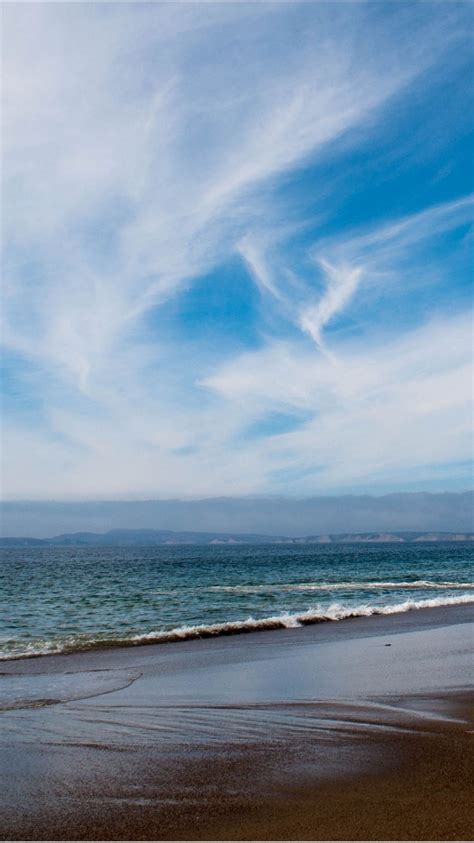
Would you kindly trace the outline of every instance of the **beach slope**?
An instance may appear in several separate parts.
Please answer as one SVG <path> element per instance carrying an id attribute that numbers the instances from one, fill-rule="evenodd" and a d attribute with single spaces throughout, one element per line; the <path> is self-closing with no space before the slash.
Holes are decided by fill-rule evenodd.
<path id="1" fill-rule="evenodd" d="M 2 787 L 1 827 L 3 840 L 144 839 L 369 839 L 469 840 L 472 828 L 472 606 L 462 605 L 326 623 L 295 629 L 260 632 L 224 638 L 24 659 L 2 663 L 1 757 Z"/>

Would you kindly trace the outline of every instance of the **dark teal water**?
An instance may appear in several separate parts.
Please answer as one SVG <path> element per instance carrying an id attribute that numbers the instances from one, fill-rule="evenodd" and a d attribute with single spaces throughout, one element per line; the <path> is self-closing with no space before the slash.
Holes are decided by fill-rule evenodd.
<path id="1" fill-rule="evenodd" d="M 120 643 L 133 644 L 238 632 L 251 629 L 285 627 L 326 620 L 341 620 L 350 616 L 420 609 L 430 606 L 474 602 L 473 564 L 474 548 L 469 543 L 421 544 L 278 546 L 185 546 L 141 548 L 32 548 L 3 550 L 0 573 L 1 614 L 0 625 L 0 658 L 70 651 Z"/>

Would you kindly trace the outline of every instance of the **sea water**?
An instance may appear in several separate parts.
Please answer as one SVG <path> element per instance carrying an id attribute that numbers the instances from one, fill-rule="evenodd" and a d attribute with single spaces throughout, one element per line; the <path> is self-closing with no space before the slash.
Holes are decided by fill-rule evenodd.
<path id="1" fill-rule="evenodd" d="M 342 621 L 348 617 L 418 610 L 434 606 L 474 602 L 473 561 L 474 545 L 467 543 L 422 543 L 406 544 L 181 546 L 151 547 L 68 547 L 14 548 L 1 550 L 0 591 L 2 606 L 0 621 L 0 659 L 6 659 L 119 645 L 133 645 L 219 635 L 321 622 Z"/>

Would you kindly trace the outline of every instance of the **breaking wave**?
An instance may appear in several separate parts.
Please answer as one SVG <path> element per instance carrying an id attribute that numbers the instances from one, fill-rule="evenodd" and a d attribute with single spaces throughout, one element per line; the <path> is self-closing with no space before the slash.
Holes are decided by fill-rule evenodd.
<path id="1" fill-rule="evenodd" d="M 11 659 L 115 647 L 128 647 L 152 644 L 183 641 L 200 638 L 208 638 L 267 630 L 288 629 L 329 621 L 339 621 L 350 618 L 397 614 L 413 610 L 474 603 L 474 594 L 463 594 L 454 596 L 442 596 L 417 600 L 410 599 L 399 603 L 377 605 L 365 603 L 350 605 L 337 602 L 330 603 L 326 606 L 320 605 L 303 612 L 287 613 L 266 617 L 199 625 L 185 625 L 166 630 L 159 630 L 122 637 L 84 635 L 70 636 L 64 639 L 35 641 L 28 644 L 17 642 L 2 642 L 7 646 L 0 655 L 0 661 Z"/>
<path id="2" fill-rule="evenodd" d="M 211 592 L 254 593 L 268 593 L 278 591 L 324 591 L 347 590 L 378 590 L 401 589 L 443 589 L 474 589 L 474 582 L 465 582 L 417 580 L 415 581 L 375 581 L 371 582 L 357 581 L 348 581 L 336 583 L 300 583 L 245 585 L 225 586 L 211 586 L 206 589 Z"/>

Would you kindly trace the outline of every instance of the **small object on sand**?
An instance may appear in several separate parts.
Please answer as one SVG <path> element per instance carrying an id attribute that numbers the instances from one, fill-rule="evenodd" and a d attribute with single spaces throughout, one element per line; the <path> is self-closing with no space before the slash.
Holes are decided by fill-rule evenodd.
<path id="1" fill-rule="evenodd" d="M 390 647 L 392 645 L 390 643 L 386 643 L 385 645 L 386 647 Z"/>

